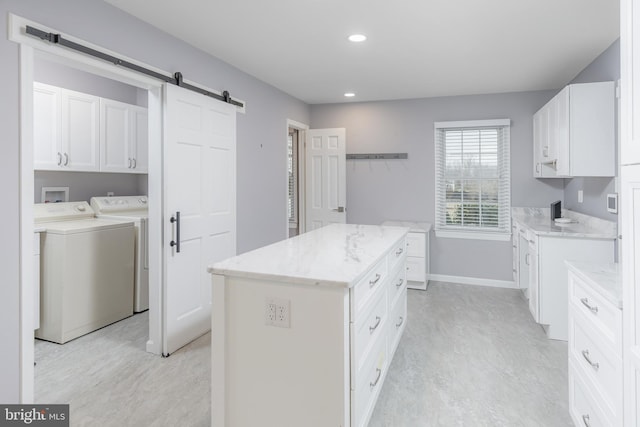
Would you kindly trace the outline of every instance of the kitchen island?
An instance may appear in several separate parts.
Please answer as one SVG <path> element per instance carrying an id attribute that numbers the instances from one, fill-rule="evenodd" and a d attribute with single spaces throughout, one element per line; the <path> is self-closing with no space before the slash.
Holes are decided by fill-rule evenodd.
<path id="1" fill-rule="evenodd" d="M 209 268 L 212 278 L 212 426 L 217 427 L 229 426 L 326 427 L 366 426 L 368 422 L 406 323 L 406 236 L 409 228 L 399 227 L 341 224 L 334 224 L 216 263 Z"/>

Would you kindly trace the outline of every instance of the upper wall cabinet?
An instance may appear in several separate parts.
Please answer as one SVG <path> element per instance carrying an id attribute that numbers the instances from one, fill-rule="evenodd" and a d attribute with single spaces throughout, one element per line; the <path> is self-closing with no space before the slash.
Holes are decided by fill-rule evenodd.
<path id="1" fill-rule="evenodd" d="M 99 125 L 98 121 L 99 111 L 99 98 L 94 96 L 47 85 L 36 83 L 34 87 L 34 169 L 41 170 L 99 171 Z"/>
<path id="2" fill-rule="evenodd" d="M 134 173 L 148 173 L 148 160 L 147 109 L 136 106 L 40 83 L 34 83 L 34 170 L 96 171 Z"/>
<path id="3" fill-rule="evenodd" d="M 111 172 L 140 173 L 147 173 L 148 168 L 147 155 L 148 148 L 147 127 L 147 109 L 133 105 L 107 99 L 100 99 L 100 170 Z"/>
<path id="4" fill-rule="evenodd" d="M 599 82 L 597 83 L 574 84 L 566 87 L 537 112 L 533 116 L 533 141 L 534 177 L 558 177 L 599 176 L 604 177 L 615 176 L 615 91 L 614 82 Z"/>

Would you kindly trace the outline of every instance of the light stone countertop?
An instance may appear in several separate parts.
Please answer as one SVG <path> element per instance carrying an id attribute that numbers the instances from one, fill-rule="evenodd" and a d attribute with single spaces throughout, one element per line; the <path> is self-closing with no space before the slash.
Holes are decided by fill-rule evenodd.
<path id="1" fill-rule="evenodd" d="M 550 208 L 526 208 L 514 207 L 512 210 L 512 219 L 524 227 L 532 230 L 535 234 L 540 235 L 581 238 L 612 239 L 617 239 L 617 223 L 563 209 L 562 214 L 563 217 L 572 219 L 576 222 L 564 225 L 558 225 L 550 220 Z"/>
<path id="2" fill-rule="evenodd" d="M 408 228 L 400 227 L 346 224 L 333 224 L 215 263 L 208 268 L 208 273 L 230 276 L 270 280 L 296 284 L 349 288 L 356 284 L 375 263 L 382 259 L 390 248 L 407 235 Z"/>
<path id="3" fill-rule="evenodd" d="M 34 227 L 34 233 L 40 233 L 46 231 L 46 227 L 41 226 L 39 225 Z"/>
<path id="4" fill-rule="evenodd" d="M 622 281 L 620 267 L 619 263 L 606 263 L 600 264 L 596 263 L 573 261 L 565 261 L 567 268 L 588 284 L 599 294 L 617 307 L 621 309 L 623 304 L 622 291 Z"/>
<path id="5" fill-rule="evenodd" d="M 385 226 L 392 226 L 409 227 L 409 232 L 428 233 L 432 228 L 432 224 L 427 222 L 417 222 L 397 220 L 389 220 L 384 222 L 380 225 Z"/>

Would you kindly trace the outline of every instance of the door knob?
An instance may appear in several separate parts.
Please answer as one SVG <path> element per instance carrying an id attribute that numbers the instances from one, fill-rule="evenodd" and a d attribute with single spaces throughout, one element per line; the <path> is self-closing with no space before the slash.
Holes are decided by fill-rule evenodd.
<path id="1" fill-rule="evenodd" d="M 340 213 L 345 212 L 345 208 L 341 206 L 340 206 L 336 209 L 334 209 L 332 210 Z"/>

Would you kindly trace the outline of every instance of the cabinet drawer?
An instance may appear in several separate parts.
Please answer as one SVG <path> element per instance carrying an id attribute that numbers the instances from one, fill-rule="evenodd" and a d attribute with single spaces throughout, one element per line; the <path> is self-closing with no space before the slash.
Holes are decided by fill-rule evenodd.
<path id="1" fill-rule="evenodd" d="M 415 257 L 425 257 L 426 244 L 425 233 L 411 233 L 411 232 L 407 234 L 407 255 Z"/>
<path id="2" fill-rule="evenodd" d="M 597 398 L 595 398 L 581 377 L 577 369 L 570 362 L 568 375 L 569 381 L 569 406 L 570 414 L 576 427 L 612 427 L 619 424 L 614 423 L 613 420 L 606 417 L 603 410 L 597 404 Z"/>
<path id="3" fill-rule="evenodd" d="M 406 326 L 407 314 L 407 292 L 405 288 L 400 297 L 392 308 L 388 323 L 389 337 L 389 351 L 388 353 L 391 359 L 398 345 L 403 332 Z"/>
<path id="4" fill-rule="evenodd" d="M 596 394 L 602 407 L 620 417 L 620 403 L 622 399 L 623 376 L 622 371 L 622 361 L 597 332 L 590 328 L 590 322 L 572 306 L 569 324 L 569 340 L 570 346 L 569 351 L 572 362 L 577 371 L 582 373 L 596 385 Z"/>
<path id="5" fill-rule="evenodd" d="M 351 290 L 351 296 L 350 300 L 351 308 L 351 321 L 354 322 L 357 317 L 359 312 L 369 304 L 378 292 L 384 289 L 386 285 L 387 275 L 387 258 L 385 257 L 377 263 Z"/>
<path id="6" fill-rule="evenodd" d="M 425 257 L 414 257 L 408 256 L 406 260 L 406 270 L 407 274 L 406 276 L 407 280 L 423 282 L 425 279 Z"/>
<path id="7" fill-rule="evenodd" d="M 406 257 L 407 248 L 405 239 L 402 240 L 395 244 L 391 250 L 388 255 L 388 271 L 393 272 L 396 267 L 402 263 L 403 263 Z"/>
<path id="8" fill-rule="evenodd" d="M 620 356 L 622 352 L 622 314 L 620 310 L 589 287 L 573 274 L 569 274 L 569 299 L 571 304 L 590 321 L 592 325 L 588 328 L 595 328 L 600 332 L 618 355 Z"/>
<path id="9" fill-rule="evenodd" d="M 351 360 L 352 380 L 357 381 L 358 374 L 361 370 L 368 353 L 378 340 L 384 339 L 384 332 L 388 321 L 387 300 L 387 296 L 385 292 L 380 292 L 374 305 L 359 316 L 355 323 L 350 323 L 352 340 L 351 342 L 352 356 Z"/>
<path id="10" fill-rule="evenodd" d="M 393 308 L 407 286 L 406 280 L 406 270 L 407 269 L 403 268 L 398 269 L 388 285 L 388 295 L 389 307 Z"/>
<path id="11" fill-rule="evenodd" d="M 351 392 L 351 425 L 354 427 L 366 427 L 374 407 L 386 374 L 387 364 L 386 340 L 381 340 L 376 345 L 365 362 L 362 374 L 356 383 L 356 387 Z"/>

